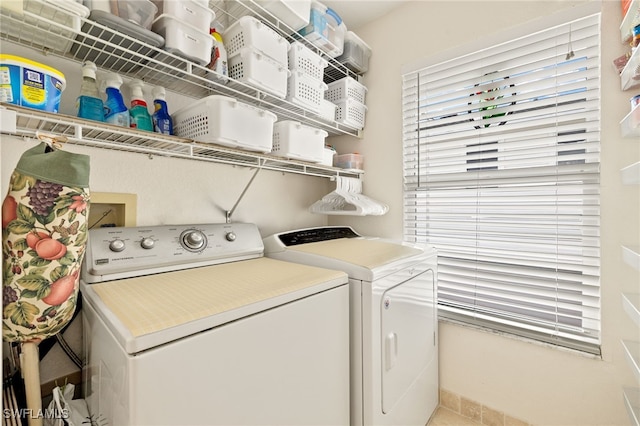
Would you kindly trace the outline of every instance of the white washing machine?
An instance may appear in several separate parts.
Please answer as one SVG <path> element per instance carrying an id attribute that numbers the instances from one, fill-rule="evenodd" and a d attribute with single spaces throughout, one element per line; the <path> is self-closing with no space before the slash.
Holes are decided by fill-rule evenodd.
<path id="1" fill-rule="evenodd" d="M 203 225 L 97 229 L 91 231 L 81 281 L 86 362 L 84 371 L 85 397 L 96 424 L 125 425 L 341 425 L 349 422 L 349 315 L 347 275 L 343 272 L 296 264 L 263 257 L 262 238 L 254 224 L 205 224 Z"/>
<path id="2" fill-rule="evenodd" d="M 349 275 L 351 320 L 351 425 L 425 426 L 438 404 L 438 349 L 436 287 L 437 271 L 437 255 L 434 249 L 360 236 L 351 227 L 324 227 L 292 231 L 273 235 L 264 239 L 266 256 L 276 259 L 344 271 Z"/>

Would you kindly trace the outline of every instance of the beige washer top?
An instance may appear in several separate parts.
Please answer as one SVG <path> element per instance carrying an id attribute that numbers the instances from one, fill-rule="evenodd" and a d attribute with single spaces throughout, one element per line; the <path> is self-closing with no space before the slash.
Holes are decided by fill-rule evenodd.
<path id="1" fill-rule="evenodd" d="M 130 335 L 127 340 L 133 340 L 138 337 L 155 334 L 187 324 L 201 324 L 195 328 L 207 328 L 242 317 L 347 283 L 347 275 L 343 272 L 287 262 L 263 257 L 254 259 L 184 270 L 87 285 L 82 288 L 91 300 L 95 300 L 94 294 L 100 299 L 101 310 L 111 311 L 110 320 L 122 323 Z M 181 334 L 200 331 L 187 327 Z M 131 344 L 137 350 L 141 350 L 141 345 Z"/>

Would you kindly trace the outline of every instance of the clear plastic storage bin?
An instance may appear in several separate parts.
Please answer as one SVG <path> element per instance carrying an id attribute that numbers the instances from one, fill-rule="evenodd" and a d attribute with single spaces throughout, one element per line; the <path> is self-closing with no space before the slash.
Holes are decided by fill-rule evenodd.
<path id="1" fill-rule="evenodd" d="M 321 103 L 324 98 L 324 93 L 327 88 L 326 84 L 320 80 L 315 79 L 304 73 L 299 71 L 292 71 L 291 75 L 288 79 L 286 99 L 295 104 L 311 111 L 317 114 L 320 111 Z"/>
<path id="2" fill-rule="evenodd" d="M 324 154 L 325 138 L 329 135 L 326 131 L 305 125 L 295 121 L 290 120 L 275 122 L 273 132 L 273 145 L 272 154 L 282 157 L 318 163 L 323 161 Z"/>
<path id="3" fill-rule="evenodd" d="M 172 16 L 178 20 L 187 23 L 202 33 L 209 34 L 210 26 L 215 17 L 215 12 L 208 7 L 208 2 L 200 0 L 183 0 L 179 1 L 173 0 L 152 0 L 158 10 L 157 15 L 167 14 Z"/>
<path id="4" fill-rule="evenodd" d="M 65 53 L 69 52 L 77 35 L 81 29 L 82 22 L 81 18 L 86 18 L 89 14 L 89 8 L 69 0 L 61 0 L 56 5 L 44 0 L 23 0 L 22 4 L 23 12 L 22 22 L 14 21 L 10 19 L 2 20 L 0 27 L 0 33 L 14 36 L 18 35 L 21 39 L 55 52 Z M 31 26 L 46 30 L 46 32 L 35 30 Z"/>
<path id="5" fill-rule="evenodd" d="M 281 99 L 285 98 L 287 91 L 287 80 L 290 73 L 286 65 L 278 62 L 252 48 L 245 47 L 238 53 L 228 59 L 228 72 L 230 78 L 240 81 L 267 92 Z"/>
<path id="6" fill-rule="evenodd" d="M 333 160 L 333 166 L 345 169 L 363 170 L 364 159 L 363 155 L 355 153 L 348 154 L 338 154 L 334 155 Z"/>
<path id="7" fill-rule="evenodd" d="M 357 130 L 363 130 L 365 123 L 365 115 L 367 109 L 365 105 L 352 99 L 347 99 L 336 102 L 336 111 L 335 120 L 340 123 Z"/>
<path id="8" fill-rule="evenodd" d="M 173 117 L 176 136 L 193 139 L 197 141 L 214 143 L 232 147 L 267 153 L 272 150 L 273 128 L 276 119 L 276 115 L 268 111 L 240 102 L 234 98 L 218 95 L 210 95 L 174 113 Z"/>
<path id="9" fill-rule="evenodd" d="M 344 38 L 347 30 L 339 15 L 334 11 L 319 2 L 313 1 L 311 5 L 309 24 L 298 32 L 302 36 L 304 36 L 307 40 L 333 58 L 337 57 L 343 53 L 344 43 Z"/>
<path id="10" fill-rule="evenodd" d="M 346 77 L 328 84 L 327 90 L 324 98 L 335 103 L 342 100 L 349 99 L 365 104 L 367 88 L 352 77 Z"/>
<path id="11" fill-rule="evenodd" d="M 165 41 L 164 49 L 170 52 L 188 59 L 204 66 L 210 62 L 213 43 L 213 38 L 208 34 L 202 33 L 193 27 L 181 22 L 176 18 L 167 14 L 162 14 L 153 23 L 152 30 L 157 34 L 163 37 Z"/>
<path id="12" fill-rule="evenodd" d="M 257 0 L 257 3 L 270 13 L 274 15 L 274 17 L 282 22 L 292 30 L 296 31 L 304 27 L 309 23 L 311 0 Z"/>
<path id="13" fill-rule="evenodd" d="M 127 21 L 140 26 L 146 29 L 150 29 L 151 27 L 157 12 L 157 8 L 151 0 L 118 0 L 114 1 L 111 1 L 111 13 L 112 13 Z"/>
<path id="14" fill-rule="evenodd" d="M 343 53 L 335 59 L 339 62 L 342 63 L 357 74 L 365 73 L 369 67 L 369 60 L 372 51 L 370 47 L 352 31 L 347 31 L 344 41 L 344 46 Z"/>
<path id="15" fill-rule="evenodd" d="M 291 44 L 288 56 L 288 65 L 290 70 L 303 72 L 313 78 L 318 80 L 322 80 L 324 75 L 324 69 L 329 65 L 327 61 L 300 42 L 296 41 Z"/>
<path id="16" fill-rule="evenodd" d="M 228 28 L 223 34 L 224 42 L 228 57 L 231 57 L 237 54 L 246 47 L 254 49 L 281 64 L 287 66 L 289 42 L 272 29 L 252 16 L 243 16 Z"/>

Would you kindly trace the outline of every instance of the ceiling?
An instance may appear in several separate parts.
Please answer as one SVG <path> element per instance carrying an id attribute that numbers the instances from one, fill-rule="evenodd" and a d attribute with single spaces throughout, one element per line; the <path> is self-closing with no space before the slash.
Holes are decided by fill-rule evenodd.
<path id="1" fill-rule="evenodd" d="M 377 19 L 392 10 L 408 2 L 410 0 L 323 0 L 322 3 L 336 11 L 340 16 L 350 30 L 354 30 L 364 25 Z"/>

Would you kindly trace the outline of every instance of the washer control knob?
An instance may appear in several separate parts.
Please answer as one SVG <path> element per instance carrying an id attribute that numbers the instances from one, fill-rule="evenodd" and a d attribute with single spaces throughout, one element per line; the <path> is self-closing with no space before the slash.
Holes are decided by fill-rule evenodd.
<path id="1" fill-rule="evenodd" d="M 233 231 L 229 231 L 231 232 L 226 233 L 225 237 L 227 241 L 231 242 L 235 241 L 237 237 L 235 233 Z"/>
<path id="2" fill-rule="evenodd" d="M 196 230 L 190 230 L 183 233 L 182 238 L 181 238 L 183 246 L 189 250 L 194 251 L 199 251 L 205 248 L 206 242 L 206 238 L 204 234 L 200 231 Z"/>
<path id="3" fill-rule="evenodd" d="M 154 247 L 155 243 L 155 242 L 152 238 L 148 237 L 144 238 L 140 241 L 140 243 L 141 247 L 144 249 L 151 249 Z"/>
<path id="4" fill-rule="evenodd" d="M 124 240 L 116 239 L 112 240 L 109 244 L 109 249 L 114 252 L 121 252 L 126 248 Z"/>

